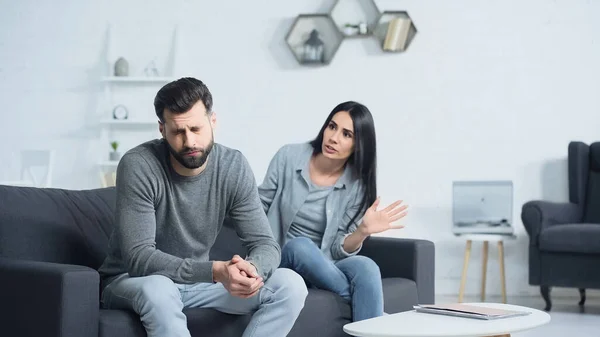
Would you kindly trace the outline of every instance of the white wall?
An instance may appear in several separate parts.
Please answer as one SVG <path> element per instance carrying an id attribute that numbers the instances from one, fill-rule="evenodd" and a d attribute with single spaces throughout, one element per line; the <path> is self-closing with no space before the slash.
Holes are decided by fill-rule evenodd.
<path id="1" fill-rule="evenodd" d="M 451 181 L 462 179 L 511 179 L 515 185 L 514 214 L 519 240 L 505 245 L 509 294 L 537 294 L 537 289 L 527 285 L 527 239 L 519 217 L 521 203 L 531 199 L 567 200 L 565 153 L 570 140 L 594 141 L 600 139 L 600 43 L 599 2 L 582 0 L 476 1 L 377 1 L 381 10 L 408 10 L 419 31 L 407 54 L 382 54 L 373 40 L 345 40 L 330 66 L 316 69 L 300 68 L 282 40 L 296 14 L 327 10 L 333 1 L 168 1 L 68 1 L 0 0 L 0 93 L 2 124 L 0 139 L 0 180 L 13 178 L 19 165 L 15 161 L 19 150 L 28 147 L 53 147 L 57 152 L 54 186 L 68 188 L 90 188 L 99 186 L 96 162 L 109 151 L 95 122 L 101 113 L 102 86 L 98 80 L 105 70 L 103 62 L 107 24 L 113 25 L 112 52 L 130 57 L 133 71 L 138 71 L 154 56 L 162 62 L 169 52 L 171 32 L 177 24 L 180 40 L 175 67 L 177 76 L 194 76 L 204 80 L 212 91 L 220 123 L 216 137 L 219 142 L 244 151 L 260 182 L 272 155 L 283 143 L 304 141 L 314 136 L 329 111 L 339 102 L 352 99 L 365 103 L 374 113 L 378 136 L 379 190 L 385 204 L 401 197 L 411 206 L 406 229 L 385 235 L 425 238 L 436 242 L 437 293 L 457 294 L 464 244 L 450 234 Z M 480 246 L 475 245 L 466 291 L 476 294 L 480 281 Z M 488 293 L 499 294 L 496 249 L 492 246 L 490 253 Z M 142 96 L 131 95 L 145 108 L 135 113 L 152 117 L 152 91 Z"/>

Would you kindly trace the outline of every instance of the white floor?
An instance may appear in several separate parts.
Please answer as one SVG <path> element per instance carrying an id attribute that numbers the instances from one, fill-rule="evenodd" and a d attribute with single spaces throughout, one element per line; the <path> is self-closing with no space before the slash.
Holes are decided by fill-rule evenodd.
<path id="1" fill-rule="evenodd" d="M 512 334 L 511 337 L 600 337 L 600 298 L 588 298 L 582 311 L 577 304 L 578 298 L 572 298 L 567 299 L 563 298 L 553 299 L 553 306 L 550 312 L 551 318 L 551 322 L 544 326 L 531 330 Z M 508 298 L 507 302 L 510 304 L 520 305 L 542 310 L 544 307 L 544 303 L 541 297 L 530 297 Z M 436 301 L 438 303 L 456 302 L 458 297 L 453 297 L 437 296 Z M 501 302 L 501 297 L 491 297 L 486 299 L 486 302 Z M 472 298 L 466 297 L 463 302 L 480 302 L 479 298 L 474 297 Z"/>

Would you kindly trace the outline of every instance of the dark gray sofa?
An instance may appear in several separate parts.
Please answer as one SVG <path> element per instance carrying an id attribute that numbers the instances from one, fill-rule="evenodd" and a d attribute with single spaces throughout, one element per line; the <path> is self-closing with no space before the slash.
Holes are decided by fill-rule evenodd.
<path id="1" fill-rule="evenodd" d="M 568 146 L 568 171 L 569 203 L 561 203 L 539 200 L 527 201 L 522 207 L 521 217 L 525 228 L 529 236 L 529 285 L 540 285 L 541 293 L 546 302 L 545 310 L 550 312 L 552 304 L 550 297 L 551 287 L 570 287 L 579 289 L 581 298 L 579 304 L 583 306 L 586 298 L 585 289 L 600 289 L 600 141 L 589 145 L 579 142 L 570 142 Z"/>
<path id="2" fill-rule="evenodd" d="M 146 335 L 138 317 L 133 312 L 118 310 L 104 310 L 99 308 L 99 275 L 97 270 L 104 258 L 112 226 L 115 203 L 115 189 L 111 188 L 78 191 L 58 189 L 44 189 L 25 187 L 0 186 L 0 327 L 2 336 L 63 336 L 92 336 L 129 337 Z M 386 312 L 392 313 L 409 310 L 417 303 L 434 303 L 434 245 L 430 241 L 371 237 L 366 241 L 361 253 L 374 259 L 380 267 L 383 277 Z M 351 318 L 350 306 L 342 301 L 338 296 L 326 291 L 310 289 L 302 312 L 289 336 L 346 336 L 341 329 Z M 184 309 L 193 336 L 240 336 L 251 316 L 234 316 L 207 309 Z M 229 259 L 235 253 L 245 254 L 234 232 L 226 223 L 211 253 L 212 259 Z"/>

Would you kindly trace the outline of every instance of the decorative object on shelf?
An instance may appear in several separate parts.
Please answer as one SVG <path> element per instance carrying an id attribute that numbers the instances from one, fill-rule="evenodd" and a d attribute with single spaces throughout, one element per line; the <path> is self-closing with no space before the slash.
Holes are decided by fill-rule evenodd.
<path id="1" fill-rule="evenodd" d="M 359 34 L 363 35 L 367 35 L 368 31 L 367 23 L 363 22 L 361 22 L 358 24 Z"/>
<path id="2" fill-rule="evenodd" d="M 388 52 L 402 52 L 406 50 L 414 38 L 417 31 L 413 22 L 407 12 L 403 11 L 385 11 L 380 18 L 374 33 L 375 37 L 380 41 L 380 45 L 383 51 Z"/>
<path id="3" fill-rule="evenodd" d="M 145 75 L 151 77 L 155 77 L 159 76 L 159 73 L 154 60 L 153 60 L 145 67 L 144 71 Z"/>
<path id="4" fill-rule="evenodd" d="M 346 37 L 362 35 L 368 35 L 368 28 L 366 23 L 364 22 L 360 22 L 359 24 L 355 25 L 348 23 L 344 25 L 344 29 L 343 32 Z"/>
<path id="5" fill-rule="evenodd" d="M 337 0 L 332 8 L 330 12 L 332 19 L 345 37 L 366 36 L 370 35 L 374 29 L 380 14 L 378 7 L 373 0 Z"/>
<path id="6" fill-rule="evenodd" d="M 406 11 L 385 11 L 381 14 L 374 0 L 337 0 L 329 13 L 300 14 L 296 18 L 285 38 L 287 44 L 291 49 L 299 64 L 304 65 L 326 65 L 330 63 L 344 38 L 357 37 L 373 37 L 379 40 L 379 46 L 383 52 L 404 52 L 409 47 L 417 32 L 413 21 Z M 323 57 L 320 62 L 318 56 L 321 47 L 317 47 L 322 45 Z M 310 37 L 306 38 L 309 33 Z"/>
<path id="7" fill-rule="evenodd" d="M 120 120 L 126 120 L 128 117 L 128 112 L 127 108 L 123 105 L 117 105 L 113 110 L 113 119 Z"/>
<path id="8" fill-rule="evenodd" d="M 129 70 L 129 66 L 128 62 L 125 58 L 121 57 L 115 62 L 114 71 L 114 76 L 128 76 Z"/>
<path id="9" fill-rule="evenodd" d="M 325 14 L 301 14 L 296 19 L 286 37 L 287 44 L 299 63 L 303 65 L 326 65 L 330 63 L 343 39 L 343 35 L 337 28 L 329 15 Z"/>
<path id="10" fill-rule="evenodd" d="M 319 34 L 317 30 L 313 29 L 310 34 L 310 36 L 307 40 L 304 45 L 303 56 L 303 63 L 324 63 L 324 45 L 323 41 L 319 38 Z"/>
<path id="11" fill-rule="evenodd" d="M 119 144 L 117 141 L 114 141 L 110 143 L 110 144 L 113 150 L 113 151 L 109 153 L 109 160 L 115 162 L 120 160 L 120 153 L 118 152 L 117 151 Z"/>
<path id="12" fill-rule="evenodd" d="M 142 33 L 146 38 L 132 39 L 130 27 L 109 23 L 103 38 L 101 52 L 102 67 L 99 80 L 102 89 L 94 91 L 96 106 L 88 110 L 89 115 L 96 121 L 99 133 L 98 142 L 94 142 L 95 164 L 98 171 L 110 181 L 114 179 L 114 174 L 120 161 L 127 151 L 131 144 L 138 144 L 148 140 L 161 137 L 156 119 L 150 115 L 146 118 L 136 115 L 136 111 L 143 110 L 147 103 L 140 103 L 140 97 L 144 97 L 150 92 L 155 92 L 167 83 L 178 79 L 179 65 L 182 42 L 178 24 L 174 24 L 169 43 L 161 40 L 165 48 L 156 49 L 146 43 L 152 36 Z M 168 38 L 167 26 L 161 28 L 161 36 Z M 133 49 L 139 57 L 129 53 Z M 97 111 L 101 116 L 96 116 Z M 108 178 L 112 174 L 113 179 Z"/>
<path id="13" fill-rule="evenodd" d="M 384 50 L 389 51 L 393 51 L 404 50 L 405 48 L 409 30 L 410 28 L 411 20 L 404 18 L 394 18 L 389 23 L 383 47 Z"/>
<path id="14" fill-rule="evenodd" d="M 345 36 L 352 36 L 358 34 L 358 27 L 359 26 L 348 23 L 344 25 L 344 30 L 343 32 Z"/>

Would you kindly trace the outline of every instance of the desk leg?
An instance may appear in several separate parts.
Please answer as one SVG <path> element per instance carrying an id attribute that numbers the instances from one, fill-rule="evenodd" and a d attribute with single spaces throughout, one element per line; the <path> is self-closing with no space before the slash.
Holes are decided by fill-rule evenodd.
<path id="1" fill-rule="evenodd" d="M 463 268 L 462 272 L 460 288 L 459 293 L 459 299 L 458 301 L 459 303 L 463 301 L 464 290 L 466 282 L 467 272 L 469 259 L 471 250 L 472 242 L 471 240 L 467 240 L 465 253 L 464 257 Z"/>
<path id="2" fill-rule="evenodd" d="M 489 251 L 488 241 L 484 241 L 483 246 L 483 258 L 482 263 L 483 261 L 482 270 L 482 275 L 481 296 L 481 301 L 484 302 L 485 300 L 486 279 L 487 273 L 488 250 Z"/>
<path id="3" fill-rule="evenodd" d="M 499 260 L 501 276 L 501 281 L 502 291 L 503 303 L 507 303 L 506 294 L 506 286 L 505 275 L 504 254 L 504 250 L 503 241 L 499 241 L 498 244 L 499 256 Z"/>

